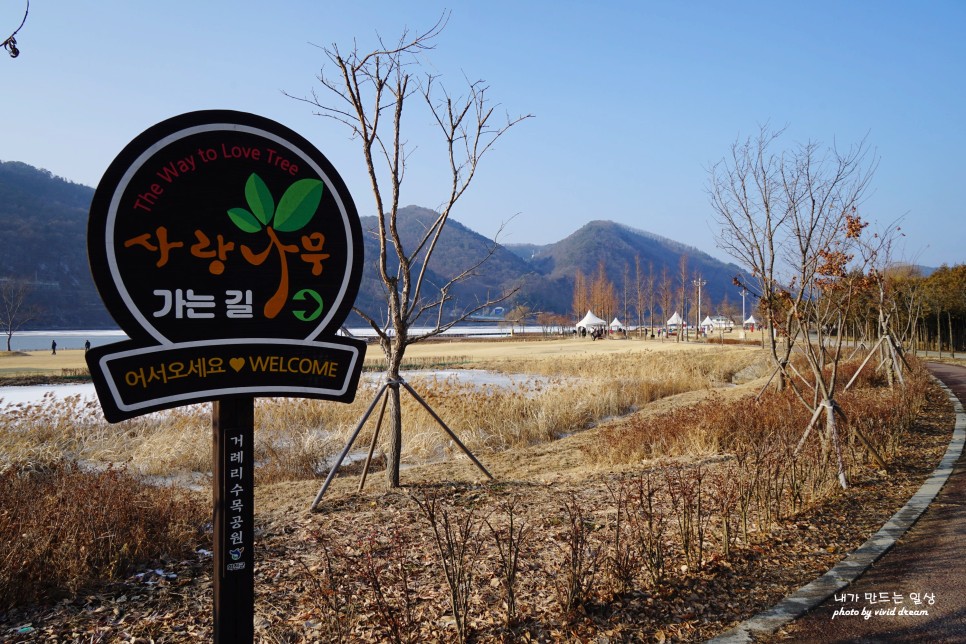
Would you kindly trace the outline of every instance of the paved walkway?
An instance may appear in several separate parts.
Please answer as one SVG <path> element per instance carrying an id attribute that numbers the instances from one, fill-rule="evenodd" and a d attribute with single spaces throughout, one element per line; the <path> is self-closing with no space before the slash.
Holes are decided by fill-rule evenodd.
<path id="1" fill-rule="evenodd" d="M 805 587 L 774 608 L 750 620 L 713 641 L 724 642 L 753 642 L 758 634 L 768 641 L 811 642 L 826 644 L 845 643 L 966 642 L 966 470 L 966 458 L 962 457 L 963 438 L 966 433 L 966 420 L 962 405 L 966 403 L 966 368 L 930 362 L 928 369 L 958 397 L 956 432 L 942 464 L 905 507 L 873 538 L 822 578 Z M 768 635 L 781 627 L 783 635 Z"/>

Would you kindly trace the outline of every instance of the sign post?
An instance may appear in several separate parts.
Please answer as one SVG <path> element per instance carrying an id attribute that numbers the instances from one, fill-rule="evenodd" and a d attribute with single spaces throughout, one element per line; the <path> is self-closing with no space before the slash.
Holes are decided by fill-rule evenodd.
<path id="1" fill-rule="evenodd" d="M 214 576 L 213 581 L 214 599 L 213 606 L 215 643 L 252 642 L 254 637 L 254 513 L 253 472 L 254 398 L 247 396 L 221 399 L 213 403 L 213 438 Z"/>
<path id="2" fill-rule="evenodd" d="M 292 396 L 351 402 L 355 395 L 365 353 L 365 342 L 336 335 L 357 296 L 363 261 L 361 227 L 352 199 L 333 165 L 307 140 L 276 122 L 247 113 L 219 110 L 187 113 L 156 124 L 130 142 L 109 167 L 94 194 L 88 228 L 88 253 L 95 284 L 109 311 L 131 340 L 90 349 L 85 357 L 105 416 L 111 423 L 186 404 L 213 401 L 215 640 L 228 643 L 253 640 L 254 573 L 253 486 L 254 400 L 255 396 Z"/>

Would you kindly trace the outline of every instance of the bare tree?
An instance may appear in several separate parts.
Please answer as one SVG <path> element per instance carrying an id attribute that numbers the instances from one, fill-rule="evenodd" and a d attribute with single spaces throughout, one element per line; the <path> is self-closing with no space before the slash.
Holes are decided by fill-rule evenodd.
<path id="1" fill-rule="evenodd" d="M 635 254 L 635 277 L 634 282 L 635 296 L 635 310 L 638 326 L 638 335 L 640 337 L 644 330 L 644 314 L 646 307 L 646 300 L 645 295 L 647 291 L 647 286 L 642 272 L 639 254 Z"/>
<path id="2" fill-rule="evenodd" d="M 526 320 L 531 316 L 532 312 L 531 307 L 525 304 L 519 304 L 506 313 L 505 318 L 510 325 L 511 335 L 514 333 L 515 326 L 519 326 L 521 333 L 525 331 Z"/>
<path id="3" fill-rule="evenodd" d="M 578 267 L 575 273 L 572 303 L 572 310 L 576 320 L 580 320 L 591 306 L 589 292 L 589 287 L 586 277 Z"/>
<path id="4" fill-rule="evenodd" d="M 718 306 L 717 314 L 733 320 L 738 319 L 739 328 L 744 319 L 739 319 L 742 313 L 741 309 L 736 303 L 731 300 L 726 292 L 722 297 L 722 299 Z"/>
<path id="5" fill-rule="evenodd" d="M 438 309 L 449 299 L 450 287 L 474 275 L 477 270 L 495 251 L 495 246 L 487 249 L 483 256 L 434 290 L 427 284 L 427 270 L 451 212 L 474 178 L 480 161 L 510 128 L 531 116 L 527 115 L 499 120 L 488 96 L 488 87 L 481 81 L 467 82 L 465 96 L 449 95 L 434 75 L 423 72 L 422 56 L 435 47 L 434 42 L 446 25 L 446 13 L 430 30 L 414 35 L 406 30 L 394 45 L 388 45 L 379 37 L 379 47 L 367 54 L 355 44 L 345 53 L 335 44 L 322 49 L 334 73 L 323 69 L 318 78 L 329 101 L 313 92 L 310 98 L 300 98 L 318 109 L 317 114 L 332 118 L 346 126 L 360 144 L 379 227 L 374 232 L 379 241 L 378 274 L 385 288 L 386 319 L 379 321 L 360 309 L 354 309 L 375 331 L 386 360 L 386 381 L 400 383 L 400 368 L 407 346 L 443 332 L 473 314 L 508 298 L 512 293 L 504 293 L 473 305 L 425 333 L 415 334 L 412 329 L 423 314 Z M 436 217 L 413 244 L 404 245 L 397 219 L 408 156 L 403 124 L 404 109 L 414 102 L 426 109 L 444 144 L 449 185 Z M 389 435 L 387 478 L 389 486 L 398 488 L 402 433 L 402 421 L 398 385 L 389 390 Z"/>
<path id="6" fill-rule="evenodd" d="M 718 245 L 753 274 L 769 328 L 770 347 L 780 387 L 789 384 L 801 402 L 813 413 L 800 445 L 825 411 L 826 434 L 836 454 L 841 486 L 847 486 L 836 414 L 841 414 L 835 402 L 845 325 L 859 291 L 867 285 L 864 261 L 853 262 L 864 224 L 856 213 L 876 167 L 864 142 L 844 152 L 809 142 L 775 152 L 782 131 L 773 132 L 762 126 L 757 136 L 732 146 L 731 156 L 713 167 L 709 191 L 719 226 Z M 797 373 L 788 358 L 798 338 L 812 377 L 811 383 Z M 857 436 L 878 460 L 874 449 L 853 426 Z M 782 352 L 778 348 L 778 335 L 785 341 Z"/>
<path id="7" fill-rule="evenodd" d="M 772 150 L 783 131 L 771 131 L 763 125 L 757 135 L 734 143 L 728 156 L 711 168 L 709 193 L 719 230 L 716 236 L 716 245 L 740 263 L 754 278 L 755 284 L 735 283 L 740 287 L 746 287 L 758 296 L 767 327 L 771 356 L 776 367 L 787 362 L 791 349 L 788 342 L 780 352 L 776 330 L 784 323 L 779 319 L 782 288 L 777 276 L 779 253 L 787 231 L 786 223 L 790 214 L 790 205 L 786 201 L 788 194 L 782 178 L 784 156 Z M 777 388 L 783 389 L 785 381 L 784 373 L 778 373 Z"/>
<path id="8" fill-rule="evenodd" d="M 846 321 L 859 292 L 866 287 L 867 258 L 855 255 L 865 224 L 856 212 L 874 172 L 875 162 L 868 163 L 868 152 L 863 142 L 843 153 L 835 149 L 825 150 L 813 143 L 806 143 L 786 158 L 782 173 L 785 206 L 787 213 L 789 240 L 784 246 L 783 260 L 788 270 L 785 288 L 779 293 L 789 301 L 789 321 L 785 329 L 791 346 L 797 335 L 802 338 L 801 347 L 813 378 L 814 388 L 810 396 L 804 395 L 789 377 L 793 390 L 812 413 L 812 418 L 801 440 L 801 446 L 816 421 L 824 414 L 826 423 L 825 433 L 835 453 L 840 484 L 844 489 L 849 485 L 843 459 L 842 443 L 836 417 L 843 415 L 835 400 L 838 387 L 838 368 L 841 360 Z M 886 464 L 853 422 L 852 431 L 884 470 Z"/>
<path id="9" fill-rule="evenodd" d="M 6 350 L 11 352 L 12 338 L 15 332 L 38 316 L 39 310 L 36 306 L 30 305 L 27 300 L 32 289 L 31 284 L 27 279 L 15 278 L 2 278 L 0 282 L 0 331 L 6 335 Z"/>
<path id="10" fill-rule="evenodd" d="M 607 275 L 606 268 L 603 258 L 598 263 L 598 269 L 595 277 L 589 288 L 590 292 L 590 301 L 591 309 L 600 315 L 606 321 L 615 317 L 618 312 L 618 297 L 614 286 Z"/>
<path id="11" fill-rule="evenodd" d="M 678 291 L 680 307 L 680 314 L 683 322 L 679 326 L 677 336 L 677 342 L 683 341 L 685 333 L 688 333 L 688 313 L 687 308 L 689 281 L 688 258 L 687 254 L 682 254 L 679 259 L 678 276 Z"/>
<path id="12" fill-rule="evenodd" d="M 838 368 L 841 361 L 846 322 L 857 298 L 868 285 L 864 264 L 848 269 L 854 255 L 850 252 L 865 225 L 856 214 L 843 216 L 837 226 L 816 234 L 821 247 L 803 263 L 803 285 L 792 297 L 793 316 L 803 340 L 800 345 L 812 374 L 811 397 L 806 397 L 793 380 L 789 380 L 795 393 L 812 413 L 811 420 L 799 444 L 800 449 L 816 422 L 824 413 L 826 426 L 825 434 L 835 453 L 840 485 L 845 489 L 849 486 L 843 458 L 841 433 L 835 417 L 845 417 L 835 400 L 838 387 Z M 886 463 L 854 423 L 852 430 L 884 471 Z M 828 219 L 835 220 L 839 213 L 831 212 Z"/>
<path id="13" fill-rule="evenodd" d="M 628 315 L 629 297 L 630 278 L 629 273 L 629 265 L 625 262 L 623 269 L 622 304 L 623 314 L 622 312 L 623 323 L 626 325 L 630 319 Z"/>
<path id="14" fill-rule="evenodd" d="M 870 236 L 866 235 L 860 239 L 857 248 L 862 257 L 862 263 L 868 267 L 867 277 L 869 296 L 869 304 L 867 314 L 875 315 L 878 332 L 878 341 L 866 361 L 878 350 L 881 366 L 885 371 L 887 381 L 890 388 L 894 386 L 896 378 L 903 381 L 901 367 L 904 360 L 904 352 L 901 342 L 901 331 L 898 336 L 894 330 L 898 309 L 897 294 L 890 275 L 890 267 L 893 261 L 892 254 L 893 245 L 900 234 L 900 228 L 896 223 Z M 846 386 L 846 390 L 857 377 L 864 364 Z"/>
<path id="15" fill-rule="evenodd" d="M 664 327 L 665 335 L 662 337 L 666 337 L 667 327 L 667 321 L 671 315 L 671 308 L 674 295 L 673 282 L 666 265 L 662 267 L 660 279 L 658 283 L 658 295 L 664 320 L 660 326 Z"/>
<path id="16" fill-rule="evenodd" d="M 892 308 L 891 313 L 892 318 L 895 322 L 893 326 L 898 335 L 897 339 L 901 346 L 910 348 L 914 353 L 918 348 L 918 330 L 923 308 L 923 290 L 924 280 L 918 268 L 908 265 L 888 267 L 885 273 L 885 277 L 891 297 Z"/>

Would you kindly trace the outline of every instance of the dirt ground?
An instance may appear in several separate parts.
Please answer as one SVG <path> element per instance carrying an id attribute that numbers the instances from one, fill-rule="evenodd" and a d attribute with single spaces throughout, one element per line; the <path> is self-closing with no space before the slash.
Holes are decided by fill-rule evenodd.
<path id="1" fill-rule="evenodd" d="M 633 467 L 615 467 L 596 461 L 587 446 L 599 438 L 601 429 L 629 421 L 618 417 L 552 442 L 478 455 L 495 479 L 492 483 L 464 456 L 403 469 L 403 490 L 387 491 L 381 471 L 373 472 L 362 494 L 357 493 L 359 471 L 350 467 L 339 473 L 315 514 L 307 511 L 322 482 L 315 480 L 256 486 L 256 526 L 258 533 L 256 624 L 258 641 L 285 642 L 335 641 L 325 629 L 350 616 L 346 612 L 329 614 L 319 600 L 320 577 L 308 573 L 329 565 L 323 554 L 328 552 L 339 565 L 359 565 L 359 554 L 377 546 L 382 554 L 398 539 L 417 566 L 412 583 L 418 611 L 411 635 L 418 641 L 453 641 L 452 620 L 424 519 L 416 510 L 410 495 L 436 494 L 456 506 L 478 506 L 496 520 L 505 502 L 515 499 L 522 519 L 535 529 L 526 549 L 521 594 L 525 619 L 509 630 L 499 626 L 498 557 L 488 544 L 478 562 L 481 586 L 471 600 L 472 626 L 480 641 L 702 641 L 780 599 L 790 590 L 818 576 L 877 529 L 905 501 L 938 460 L 953 423 L 947 401 L 937 395 L 932 418 L 892 478 L 875 477 L 835 497 L 733 554 L 729 562 L 714 558 L 699 575 L 683 575 L 662 587 L 609 596 L 568 621 L 561 619 L 554 596 L 560 569 L 562 524 L 555 518 L 568 497 L 592 513 L 604 507 L 616 481 L 633 474 Z M 178 573 L 177 582 L 147 583 L 140 576 L 74 601 L 12 612 L 0 618 L 0 626 L 10 628 L 32 623 L 33 634 L 22 641 L 79 641 L 86 633 L 116 641 L 210 641 L 210 558 L 167 564 L 166 569 Z M 593 341 L 572 338 L 554 340 L 447 341 L 414 345 L 406 355 L 415 358 L 490 360 L 620 352 L 667 352 L 711 350 L 715 345 L 631 339 Z M 656 414 L 715 395 L 724 400 L 757 393 L 767 379 L 767 361 L 759 347 L 742 347 L 761 356 L 762 376 L 744 384 L 682 394 L 654 402 L 633 414 Z M 346 641 L 380 641 L 386 634 L 375 617 L 376 611 L 357 570 L 347 576 L 346 597 L 355 598 L 354 626 Z M 14 363 L 25 369 L 51 373 L 83 367 L 83 351 L 0 356 L 0 374 Z"/>

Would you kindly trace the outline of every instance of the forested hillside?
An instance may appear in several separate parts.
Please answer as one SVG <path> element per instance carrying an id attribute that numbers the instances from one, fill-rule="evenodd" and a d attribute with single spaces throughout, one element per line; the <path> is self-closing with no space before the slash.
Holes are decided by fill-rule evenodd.
<path id="1" fill-rule="evenodd" d="M 597 220 L 590 222 L 561 241 L 542 247 L 527 245 L 516 252 L 528 255 L 530 264 L 541 278 L 526 285 L 524 297 L 538 310 L 572 311 L 574 280 L 578 272 L 591 279 L 599 276 L 601 268 L 617 294 L 618 305 L 612 313 L 618 312 L 623 316 L 625 298 L 629 312 L 637 308 L 639 291 L 644 304 L 653 299 L 655 308 L 662 308 L 658 292 L 663 288 L 674 293 L 667 305 L 672 311 L 681 309 L 682 270 L 689 302 L 696 298 L 695 279 L 703 282 L 701 298 L 708 313 L 724 308 L 735 308 L 740 314 L 740 298 L 738 289 L 733 285 L 733 277 L 744 273 L 737 265 L 724 263 L 693 247 L 614 222 Z"/>
<path id="2" fill-rule="evenodd" d="M 649 292 L 651 306 L 663 308 L 656 294 L 663 280 L 665 287 L 679 293 L 683 282 L 692 290 L 695 278 L 705 282 L 702 300 L 716 309 L 727 299 L 740 312 L 740 299 L 731 279 L 741 270 L 686 245 L 609 221 L 594 220 L 555 244 L 540 246 L 531 244 L 503 247 L 452 219 L 448 223 L 431 259 L 422 294 L 425 302 L 433 301 L 452 278 L 489 257 L 470 277 L 451 286 L 443 314 L 450 317 L 515 288 L 516 295 L 502 304 L 506 310 L 519 306 L 535 313 L 552 313 L 568 319 L 573 315 L 575 281 L 584 276 L 599 278 L 602 272 L 613 286 L 618 300 L 611 314 L 639 308 L 641 288 Z M 5 234 L 0 237 L 0 279 L 19 279 L 30 283 L 30 300 L 42 313 L 28 325 L 32 328 L 100 328 L 116 326 L 102 305 L 91 278 L 86 253 L 86 226 L 93 188 L 73 183 L 20 162 L 1 162 L 0 167 L 0 220 Z M 356 305 L 378 321 L 385 308 L 384 287 L 378 273 L 377 218 L 362 217 L 366 265 Z M 437 214 L 431 210 L 413 205 L 399 210 L 398 226 L 405 248 L 412 249 Z M 389 269 L 392 275 L 397 267 L 390 252 Z M 678 307 L 680 292 L 667 307 Z M 437 311 L 420 322 L 433 323 Z M 347 323 L 355 326 L 362 321 L 354 316 Z"/>
<path id="3" fill-rule="evenodd" d="M 88 266 L 86 236 L 89 206 L 94 192 L 92 188 L 72 183 L 50 173 L 19 162 L 0 162 L 0 225 L 4 232 L 0 237 L 0 279 L 22 280 L 28 284 L 30 301 L 39 312 L 28 326 L 36 328 L 105 328 L 115 326 L 97 294 Z"/>

